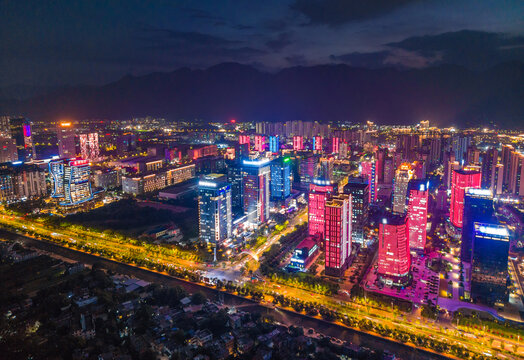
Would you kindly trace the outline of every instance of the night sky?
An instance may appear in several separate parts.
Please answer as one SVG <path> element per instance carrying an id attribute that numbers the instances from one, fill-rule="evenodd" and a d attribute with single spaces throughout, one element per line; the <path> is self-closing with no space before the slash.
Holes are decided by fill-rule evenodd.
<path id="1" fill-rule="evenodd" d="M 273 71 L 290 66 L 341 63 L 373 68 L 389 66 L 418 68 L 445 63 L 451 63 L 481 70 L 505 61 L 524 61 L 524 0 L 343 0 L 183 1 L 89 0 L 85 1 L 63 0 L 46 1 L 0 0 L 0 87 L 16 84 L 46 86 L 108 83 L 129 73 L 139 75 L 157 71 L 170 71 L 180 67 L 204 68 L 218 63 L 232 61 L 252 65 L 263 70 Z"/>

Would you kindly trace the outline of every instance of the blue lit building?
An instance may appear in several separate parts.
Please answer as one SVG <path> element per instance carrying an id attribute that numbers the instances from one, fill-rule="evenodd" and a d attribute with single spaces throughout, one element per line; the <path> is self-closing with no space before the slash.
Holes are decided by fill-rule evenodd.
<path id="1" fill-rule="evenodd" d="M 220 174 L 210 174 L 201 178 L 198 184 L 198 191 L 199 195 L 198 199 L 199 217 L 199 236 L 201 241 L 205 241 L 209 245 L 219 245 L 224 241 L 230 238 L 232 234 L 232 207 L 231 184 L 227 183 L 224 176 Z"/>
<path id="2" fill-rule="evenodd" d="M 243 160 L 242 167 L 242 183 L 243 189 L 242 196 L 244 213 L 247 217 L 247 221 L 252 225 L 259 225 L 268 221 L 269 219 L 270 175 L 270 159 L 259 159 L 257 160 Z"/>
<path id="3" fill-rule="evenodd" d="M 494 213 L 493 196 L 491 190 L 485 189 L 468 188 L 465 193 L 464 200 L 464 208 L 463 223 L 461 239 L 461 260 L 470 263 L 472 258 L 472 249 L 474 233 L 474 222 L 495 223 Z"/>
<path id="4" fill-rule="evenodd" d="M 286 198 L 290 195 L 291 187 L 291 159 L 288 157 L 275 159 L 270 165 L 271 171 L 271 179 L 270 184 L 271 198 L 274 200 L 282 200 Z"/>
<path id="5" fill-rule="evenodd" d="M 510 239 L 509 231 L 506 226 L 495 224 L 474 222 L 473 254 L 471 268 L 471 298 L 476 301 L 482 303 L 492 306 L 493 305 L 503 306 L 508 300 L 508 262 Z"/>
<path id="6" fill-rule="evenodd" d="M 59 199 L 59 205 L 67 207 L 79 205 L 87 202 L 93 199 L 93 196 L 90 181 L 90 177 L 91 171 L 89 161 L 77 157 L 72 159 L 61 159 L 49 161 L 49 171 L 52 182 L 52 197 Z"/>
<path id="7" fill-rule="evenodd" d="M 278 153 L 280 149 L 280 140 L 278 135 L 274 135 L 276 136 L 270 136 L 269 139 L 269 151 L 273 153 Z"/>
<path id="8" fill-rule="evenodd" d="M 309 236 L 298 244 L 294 251 L 293 255 L 290 261 L 290 266 L 304 270 L 305 270 L 314 258 L 319 249 L 314 237 Z"/>

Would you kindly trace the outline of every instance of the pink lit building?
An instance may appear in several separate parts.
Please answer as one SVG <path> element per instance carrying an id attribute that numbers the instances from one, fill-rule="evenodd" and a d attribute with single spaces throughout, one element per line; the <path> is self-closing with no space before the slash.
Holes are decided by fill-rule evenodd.
<path id="1" fill-rule="evenodd" d="M 266 149 L 266 140 L 265 136 L 261 135 L 255 135 L 255 145 L 254 150 L 260 152 L 264 152 Z"/>
<path id="2" fill-rule="evenodd" d="M 336 137 L 332 137 L 334 138 L 331 138 L 330 147 L 330 152 L 333 154 L 337 154 L 339 153 L 340 143 L 340 138 Z"/>
<path id="3" fill-rule="evenodd" d="M 476 170 L 468 170 L 453 170 L 452 174 L 451 185 L 450 219 L 452 224 L 457 227 L 462 228 L 463 222 L 464 200 L 464 196 L 466 188 L 481 188 L 481 172 Z"/>
<path id="4" fill-rule="evenodd" d="M 325 207 L 325 271 L 326 275 L 335 276 L 341 276 L 348 265 L 348 259 L 351 253 L 351 244 L 352 204 L 351 195 L 345 194 L 335 196 L 326 202 Z"/>
<path id="5" fill-rule="evenodd" d="M 421 184 L 419 190 L 411 190 L 409 195 L 408 214 L 409 247 L 412 249 L 424 250 L 426 242 L 426 235 L 428 204 L 428 192 L 424 184 Z"/>
<path id="6" fill-rule="evenodd" d="M 333 185 L 326 182 L 323 184 L 316 184 L 314 183 L 310 184 L 310 188 L 308 202 L 308 217 L 309 235 L 315 235 L 319 234 L 322 238 L 324 237 L 325 223 L 325 204 L 334 191 Z"/>
<path id="7" fill-rule="evenodd" d="M 313 151 L 316 152 L 322 152 L 323 147 L 322 140 L 323 140 L 322 137 L 318 136 L 314 136 L 316 137 L 313 137 Z"/>
<path id="8" fill-rule="evenodd" d="M 376 165 L 375 161 L 372 160 L 362 161 L 360 170 L 361 176 L 365 176 L 369 182 L 369 202 L 374 202 L 377 198 L 377 190 L 376 192 L 377 186 Z"/>
<path id="9" fill-rule="evenodd" d="M 397 284 L 403 284 L 409 274 L 411 263 L 406 217 L 390 215 L 383 219 L 379 227 L 378 273 L 384 279 L 386 283 Z"/>
<path id="10" fill-rule="evenodd" d="M 301 151 L 304 149 L 303 136 L 293 136 L 293 150 L 296 151 Z"/>
<path id="11" fill-rule="evenodd" d="M 248 144 L 249 146 L 250 142 L 250 136 L 248 135 L 239 135 L 239 144 Z"/>

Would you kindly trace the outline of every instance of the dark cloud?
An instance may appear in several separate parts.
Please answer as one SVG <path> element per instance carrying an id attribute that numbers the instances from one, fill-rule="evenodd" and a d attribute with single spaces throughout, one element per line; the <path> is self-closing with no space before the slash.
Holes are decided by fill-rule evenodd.
<path id="1" fill-rule="evenodd" d="M 502 62 L 515 61 L 524 61 L 524 36 L 519 36 L 507 34 L 479 31 L 464 30 L 456 32 L 449 32 L 436 35 L 431 35 L 412 37 L 407 38 L 399 42 L 386 44 L 391 48 L 404 50 L 417 53 L 427 58 L 438 58 L 444 63 L 450 63 L 462 65 L 474 69 L 483 69 Z"/>
<path id="2" fill-rule="evenodd" d="M 179 31 L 162 28 L 144 27 L 144 31 L 148 39 L 155 41 L 168 41 L 175 42 L 179 45 L 200 46 L 219 46 L 236 44 L 240 41 L 230 40 L 217 36 L 196 32 L 191 32 Z"/>
<path id="3" fill-rule="evenodd" d="M 293 10 L 297 11 L 307 17 L 310 24 L 323 24 L 333 26 L 339 25 L 353 21 L 363 20 L 379 16 L 390 12 L 405 5 L 419 1 L 420 0 L 296 0 L 290 6 Z"/>
<path id="4" fill-rule="evenodd" d="M 339 62 L 346 63 L 353 66 L 358 67 L 363 67 L 376 68 L 384 66 L 384 61 L 387 57 L 389 55 L 389 51 L 381 51 L 377 52 L 368 52 L 370 53 L 353 52 L 345 54 L 337 55 L 331 55 L 330 60 L 334 62 Z"/>
<path id="5" fill-rule="evenodd" d="M 278 33 L 278 37 L 274 39 L 267 41 L 266 44 L 267 47 L 276 52 L 279 52 L 292 43 L 291 39 L 292 35 L 290 32 L 284 32 L 279 34 Z"/>
<path id="6" fill-rule="evenodd" d="M 295 55 L 291 55 L 284 58 L 287 62 L 289 64 L 293 66 L 304 66 L 308 64 L 308 62 L 305 56 L 304 55 L 296 54 Z"/>

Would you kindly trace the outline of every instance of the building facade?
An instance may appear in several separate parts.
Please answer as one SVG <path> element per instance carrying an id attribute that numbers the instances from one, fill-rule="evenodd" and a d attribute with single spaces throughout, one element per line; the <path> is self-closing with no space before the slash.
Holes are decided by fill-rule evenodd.
<path id="1" fill-rule="evenodd" d="M 217 174 L 211 174 L 201 178 L 198 185 L 199 236 L 201 241 L 205 241 L 209 245 L 218 246 L 232 236 L 232 214 L 231 191 L 231 185 L 225 181 L 225 176 Z"/>
<path id="2" fill-rule="evenodd" d="M 325 224 L 324 237 L 325 259 L 325 274 L 331 276 L 342 276 L 348 265 L 349 258 L 351 253 L 351 242 L 352 204 L 351 195 L 345 194 L 334 196 L 325 203 Z"/>
<path id="3" fill-rule="evenodd" d="M 453 170 L 452 174 L 450 214 L 450 218 L 451 222 L 455 227 L 462 228 L 463 224 L 464 202 L 464 195 L 467 188 L 481 188 L 481 175 L 480 171 L 472 170 Z"/>
<path id="4" fill-rule="evenodd" d="M 406 217 L 397 215 L 389 215 L 384 218 L 379 226 L 379 238 L 378 261 L 378 273 L 385 283 L 390 285 L 394 284 L 399 285 L 405 284 L 409 279 L 411 259 Z"/>

